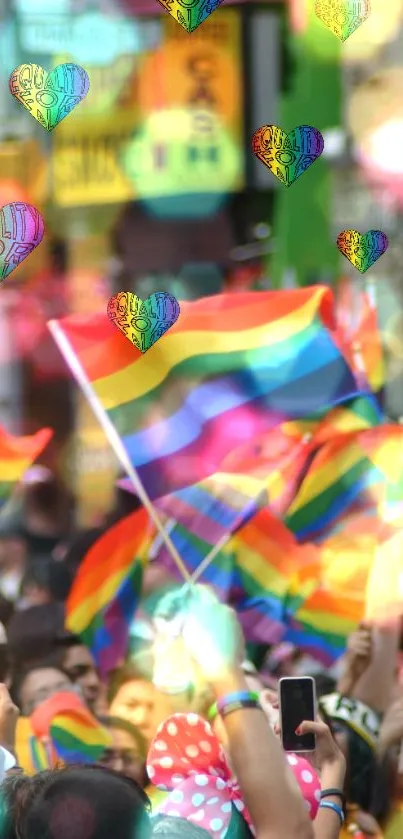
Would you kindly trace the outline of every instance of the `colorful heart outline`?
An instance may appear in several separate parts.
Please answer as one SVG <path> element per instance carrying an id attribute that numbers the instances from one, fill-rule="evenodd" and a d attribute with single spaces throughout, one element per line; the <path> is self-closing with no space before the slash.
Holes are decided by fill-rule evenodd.
<path id="1" fill-rule="evenodd" d="M 180 307 L 176 297 L 166 292 L 155 292 L 143 300 L 137 295 L 130 291 L 126 292 L 121 291 L 111 297 L 107 307 L 107 315 L 113 324 L 140 352 L 144 353 L 152 347 L 176 322 L 180 314 Z M 149 307 L 153 302 L 159 309 L 167 304 L 171 307 L 170 317 L 165 310 L 165 321 L 158 320 L 158 313 L 152 312 L 156 319 L 154 330 L 148 333 L 148 327 L 138 327 L 139 333 L 135 333 L 134 319 L 143 320 L 150 318 Z M 135 311 L 130 320 L 126 310 L 131 303 L 140 304 L 138 311 Z M 118 312 L 119 307 L 124 305 L 124 312 Z M 121 325 L 123 315 L 127 322 Z"/>
<path id="2" fill-rule="evenodd" d="M 272 173 L 280 182 L 289 187 L 320 157 L 324 148 L 324 141 L 321 132 L 311 126 L 303 125 L 297 126 L 288 133 L 278 126 L 273 124 L 269 124 L 257 129 L 252 138 L 252 150 L 255 155 Z M 286 154 L 291 155 L 296 152 L 300 152 L 301 157 L 292 161 L 285 162 L 277 159 L 279 154 Z M 301 151 L 295 145 L 296 140 L 309 147 Z M 290 171 L 291 164 L 296 167 L 294 172 Z M 295 137 L 296 132 L 300 132 L 300 137 Z M 310 144 L 317 147 L 310 149 Z M 265 137 L 268 131 L 270 136 Z M 289 148 L 284 147 L 286 142 Z M 284 172 L 279 167 L 283 166 Z M 291 146 L 294 141 L 294 147 Z"/>
<path id="3" fill-rule="evenodd" d="M 48 73 L 41 65 L 31 63 L 21 64 L 10 74 L 9 87 L 11 93 L 39 124 L 50 133 L 88 94 L 90 83 L 88 75 L 84 69 L 79 65 L 70 62 L 58 65 Z M 41 102 L 38 98 L 39 96 L 56 97 L 56 102 L 50 103 Z M 66 99 L 59 104 L 57 113 L 51 113 L 57 105 L 58 94 Z M 59 90 L 54 89 L 54 79 L 59 79 Z M 60 80 L 60 75 L 64 75 L 65 89 Z M 26 80 L 22 75 L 28 73 L 32 74 Z M 79 88 L 79 81 L 81 81 L 81 92 Z M 36 100 L 29 98 L 35 95 Z M 63 106 L 63 114 L 59 112 Z M 68 82 L 70 82 L 70 89 L 68 89 Z M 70 101 L 65 100 L 70 96 Z"/>
<path id="4" fill-rule="evenodd" d="M 370 230 L 363 234 L 356 230 L 348 229 L 340 232 L 337 238 L 336 242 L 338 249 L 347 260 L 362 274 L 371 268 L 386 251 L 389 245 L 389 240 L 385 233 L 379 230 Z M 363 263 L 364 259 L 368 259 L 368 256 L 358 256 L 358 251 L 367 238 L 372 235 L 382 237 L 382 241 L 377 245 L 374 241 L 372 245 L 374 252 L 374 257 L 370 263 L 365 267 L 360 267 L 359 262 Z M 353 234 L 357 239 L 349 243 L 345 241 Z M 351 250 L 351 255 L 347 252 Z"/>
<path id="5" fill-rule="evenodd" d="M 204 22 L 223 2 L 223 0 L 158 0 L 164 9 L 190 34 Z"/>
<path id="6" fill-rule="evenodd" d="M 361 0 L 362 3 L 366 5 L 366 13 L 358 22 L 354 22 L 354 17 L 350 22 L 347 34 L 340 34 L 345 23 L 341 24 L 337 24 L 336 19 L 337 10 L 333 11 L 322 7 L 330 0 L 315 0 L 315 4 L 314 11 L 315 15 L 323 24 L 330 31 L 343 43 L 353 34 L 357 31 L 360 26 L 366 21 L 372 12 L 370 0 Z M 351 0 L 339 0 L 340 4 L 340 11 L 346 15 L 352 12 L 345 6 Z M 326 20 L 322 15 L 327 15 Z M 342 4 L 344 4 L 344 9 Z"/>
<path id="7" fill-rule="evenodd" d="M 4 281 L 32 252 L 42 241 L 45 231 L 45 226 L 42 216 L 36 208 L 25 202 L 12 202 L 0 208 L 0 283 Z M 32 230 L 32 236 L 26 235 L 27 224 Z M 21 218 L 21 207 L 30 214 L 26 219 L 25 212 Z M 19 260 L 10 266 L 10 261 L 12 257 Z M 18 248 L 25 248 L 27 253 L 20 253 Z M 10 210 L 10 214 L 4 214 L 6 210 Z M 16 238 L 20 235 L 20 241 Z"/>

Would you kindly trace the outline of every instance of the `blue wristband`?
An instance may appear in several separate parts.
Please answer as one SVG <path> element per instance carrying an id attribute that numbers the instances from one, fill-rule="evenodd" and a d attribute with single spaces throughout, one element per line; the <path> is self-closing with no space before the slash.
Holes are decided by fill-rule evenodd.
<path id="1" fill-rule="evenodd" d="M 256 692 L 246 691 L 238 691 L 224 696 L 219 699 L 216 704 L 219 713 L 228 705 L 232 705 L 236 703 L 253 700 L 258 702 L 259 696 Z"/>
<path id="2" fill-rule="evenodd" d="M 338 805 L 332 802 L 325 801 L 321 801 L 319 807 L 319 808 L 330 809 L 334 811 L 339 817 L 341 825 L 343 825 L 345 820 L 344 813 L 341 807 Z"/>

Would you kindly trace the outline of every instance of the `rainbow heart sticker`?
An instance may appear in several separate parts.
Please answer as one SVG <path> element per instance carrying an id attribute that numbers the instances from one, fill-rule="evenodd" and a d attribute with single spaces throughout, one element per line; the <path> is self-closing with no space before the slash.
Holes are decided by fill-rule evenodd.
<path id="1" fill-rule="evenodd" d="M 18 66 L 10 76 L 9 85 L 12 94 L 49 133 L 87 96 L 89 88 L 89 79 L 85 69 L 73 63 L 60 64 L 49 73 L 38 64 L 23 64 Z"/>
<path id="2" fill-rule="evenodd" d="M 24 202 L 15 202 L 3 206 L 0 210 L 0 282 L 7 278 L 11 273 L 40 243 L 44 234 L 44 221 L 36 208 Z"/>
<path id="3" fill-rule="evenodd" d="M 265 125 L 256 131 L 252 139 L 252 151 L 265 166 L 283 183 L 287 186 L 292 185 L 315 161 L 323 153 L 324 143 L 321 133 L 313 127 L 304 125 L 296 127 L 288 134 L 276 125 Z"/>
<path id="4" fill-rule="evenodd" d="M 143 301 L 132 292 L 120 292 L 109 300 L 107 311 L 108 316 L 114 325 L 143 353 L 147 350 L 172 327 L 178 318 L 180 313 L 179 303 L 173 295 L 163 292 L 156 292 Z"/>
<path id="5" fill-rule="evenodd" d="M 224 0 L 159 0 L 162 6 L 168 11 L 171 16 L 179 22 L 187 32 L 191 33 L 211 15 Z"/>
<path id="6" fill-rule="evenodd" d="M 329 29 L 343 42 L 347 40 L 361 25 L 370 15 L 371 9 L 369 0 L 316 0 L 315 5 L 315 14 L 324 24 Z"/>
<path id="7" fill-rule="evenodd" d="M 387 250 L 389 243 L 386 234 L 378 230 L 371 230 L 364 234 L 360 234 L 357 230 L 345 230 L 338 235 L 337 242 L 337 246 L 339 250 L 350 262 L 354 267 L 362 273 L 365 273 L 383 254 Z"/>

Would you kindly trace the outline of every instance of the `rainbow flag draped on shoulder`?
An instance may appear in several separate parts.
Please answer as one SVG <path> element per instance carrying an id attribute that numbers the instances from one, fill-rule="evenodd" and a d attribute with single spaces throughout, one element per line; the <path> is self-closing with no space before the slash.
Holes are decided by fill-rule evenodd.
<path id="1" fill-rule="evenodd" d="M 290 291 L 251 292 L 237 295 L 223 295 L 182 303 L 179 319 L 167 333 L 143 355 L 112 325 L 105 314 L 49 322 L 49 326 L 66 360 L 83 389 L 84 375 L 87 398 L 101 407 L 120 436 L 125 450 L 152 500 L 198 482 L 220 470 L 220 465 L 228 454 L 254 437 L 285 422 L 327 410 L 352 398 L 358 389 L 355 379 L 334 338 L 333 297 L 329 289 L 317 286 Z"/>

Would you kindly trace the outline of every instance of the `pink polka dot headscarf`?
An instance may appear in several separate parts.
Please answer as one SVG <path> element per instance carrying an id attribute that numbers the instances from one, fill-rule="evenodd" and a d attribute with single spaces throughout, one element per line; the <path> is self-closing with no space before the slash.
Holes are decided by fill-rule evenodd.
<path id="1" fill-rule="evenodd" d="M 230 823 L 234 806 L 245 819 L 251 832 L 255 833 L 249 814 L 242 799 L 239 784 L 233 777 L 222 746 L 209 724 L 196 714 L 173 714 L 161 724 L 148 752 L 147 771 L 153 785 L 170 793 L 158 809 L 162 814 L 184 818 L 206 830 L 216 839 L 224 839 Z M 315 818 L 319 806 L 320 782 L 315 772 L 307 761 L 294 755 L 287 755 L 289 765 L 299 785 L 311 818 Z"/>

